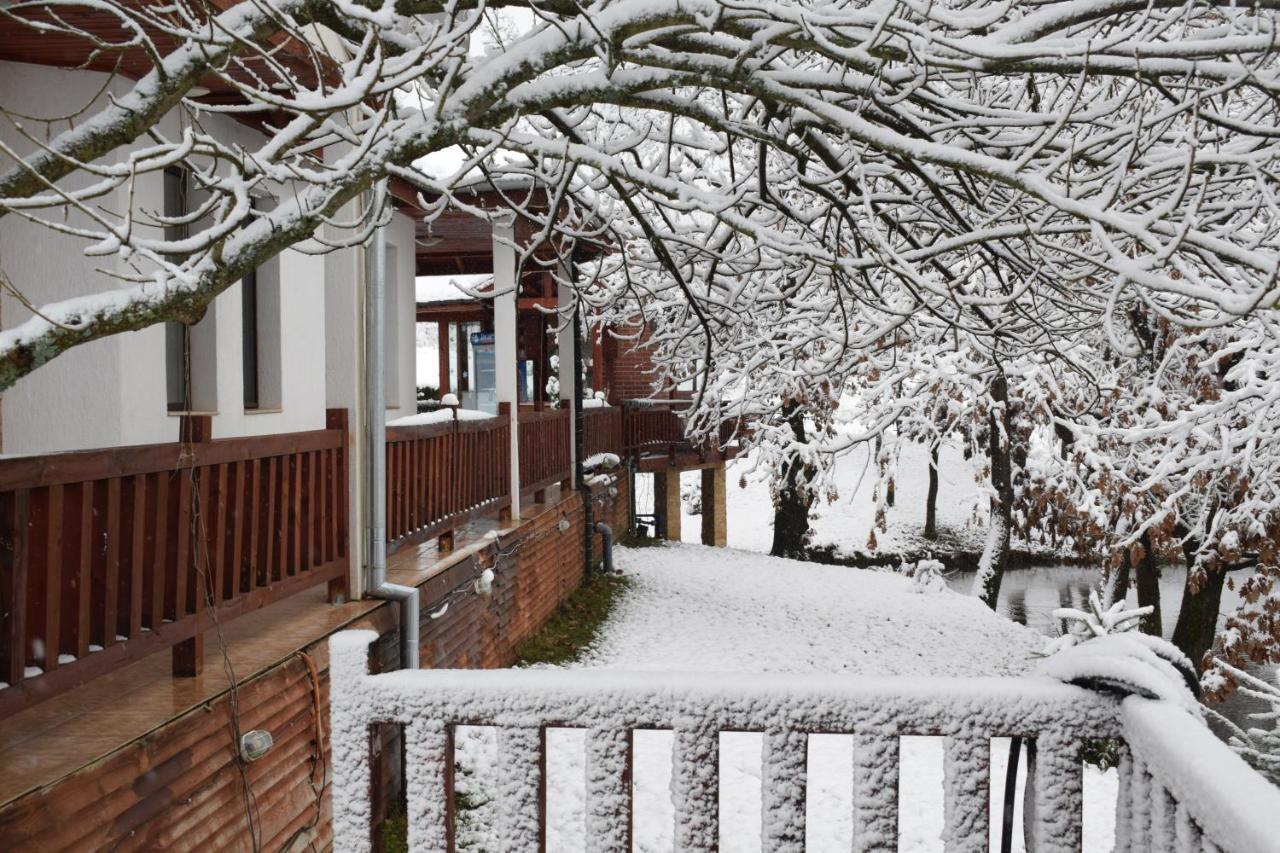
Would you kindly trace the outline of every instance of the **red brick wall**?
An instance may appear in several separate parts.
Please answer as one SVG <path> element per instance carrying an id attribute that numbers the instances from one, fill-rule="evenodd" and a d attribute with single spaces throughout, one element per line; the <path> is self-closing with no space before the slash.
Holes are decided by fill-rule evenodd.
<path id="1" fill-rule="evenodd" d="M 223 696 L 180 717 L 51 786 L 21 798 L 0 810 L 0 850 L 242 850 L 250 847 L 239 774 L 232 747 L 229 697 Z M 583 500 L 574 492 L 556 507 L 473 557 L 469 557 L 422 587 L 421 659 L 423 667 L 496 667 L 510 664 L 520 643 L 538 629 L 583 578 Z M 297 655 L 243 684 L 238 692 L 242 730 L 261 728 L 272 732 L 276 746 L 246 770 L 257 804 L 257 833 L 265 850 L 325 848 L 332 842 L 327 784 L 319 798 L 315 790 L 326 779 L 315 738 L 317 711 L 327 728 L 328 674 L 327 645 L 322 638 L 306 650 L 319 671 L 319 704 L 305 659 Z M 374 655 L 381 668 L 397 668 L 400 643 L 392 604 L 380 607 L 350 627 L 373 628 L 381 634 Z M 376 738 L 384 787 L 375 798 L 376 815 L 398 794 L 399 742 L 393 731 Z M 621 533 L 626 527 L 628 488 L 623 474 L 612 498 L 604 487 L 596 490 L 595 512 Z M 453 589 L 471 582 L 484 565 L 496 568 L 492 595 L 459 594 L 441 619 L 429 618 Z M 557 529 L 561 517 L 570 521 L 567 532 Z M 599 560 L 598 536 L 592 550 Z"/>
<path id="2" fill-rule="evenodd" d="M 643 329 L 636 338 L 636 327 L 605 328 L 602 335 L 602 352 L 604 389 L 610 403 L 617 404 L 624 400 L 646 398 L 654 395 L 655 374 L 651 347 L 648 343 L 648 328 Z M 660 389 L 659 397 L 667 390 Z"/>

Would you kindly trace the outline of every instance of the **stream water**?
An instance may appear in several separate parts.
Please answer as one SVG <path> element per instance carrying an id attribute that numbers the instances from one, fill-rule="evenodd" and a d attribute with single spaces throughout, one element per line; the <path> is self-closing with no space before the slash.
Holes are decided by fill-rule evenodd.
<path id="1" fill-rule="evenodd" d="M 1061 606 L 1086 610 L 1090 590 L 1098 579 L 1098 569 L 1079 566 L 1050 565 L 1015 569 L 1007 572 L 1002 581 L 997 611 L 1013 620 L 1049 636 L 1057 636 L 1063 629 L 1061 622 L 1053 617 L 1053 611 Z M 1159 583 L 1162 618 L 1162 632 L 1166 639 L 1172 635 L 1181 601 L 1185 578 L 1185 567 L 1163 567 Z M 1215 709 L 1238 725 L 1248 727 L 1250 713 L 1267 709 L 1263 703 L 1237 693 Z M 947 582 L 956 590 L 969 593 L 976 573 L 964 572 L 951 575 Z M 1235 592 L 1228 588 L 1223 591 L 1221 620 L 1238 605 L 1239 599 Z M 1276 667 L 1252 668 L 1251 673 L 1274 683 Z M 1130 606 L 1137 607 L 1136 590 L 1131 587 L 1127 601 Z"/>

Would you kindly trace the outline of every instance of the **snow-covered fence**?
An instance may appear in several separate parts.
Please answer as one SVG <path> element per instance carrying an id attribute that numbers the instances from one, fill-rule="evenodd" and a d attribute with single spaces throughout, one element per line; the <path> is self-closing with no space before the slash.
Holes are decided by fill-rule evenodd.
<path id="1" fill-rule="evenodd" d="M 1131 697 L 1124 701 L 1121 710 L 1122 734 L 1129 748 L 1121 762 L 1115 850 L 1119 853 L 1190 851 L 1280 853 L 1280 789 L 1273 787 L 1193 717 L 1169 703 Z"/>
<path id="2" fill-rule="evenodd" d="M 770 853 L 804 850 L 808 735 L 816 732 L 854 735 L 854 838 L 857 851 L 895 851 L 898 839 L 899 737 L 913 735 L 944 736 L 944 839 L 947 852 L 972 853 L 988 850 L 991 738 L 1016 735 L 1032 741 L 1025 811 L 1027 849 L 1040 853 L 1082 850 L 1082 742 L 1096 738 L 1124 740 L 1115 850 L 1265 853 L 1280 850 L 1273 817 L 1280 813 L 1280 792 L 1270 787 L 1186 710 L 1170 703 L 1102 694 L 1043 678 L 841 678 L 829 675 L 751 675 L 570 670 L 423 670 L 370 675 L 366 664 L 374 632 L 353 630 L 331 638 L 334 834 L 338 850 L 370 850 L 370 725 L 388 723 L 405 725 L 410 850 L 452 850 L 453 731 L 457 725 L 497 726 L 503 790 L 498 800 L 499 835 L 508 851 L 538 851 L 545 845 L 545 730 L 553 726 L 586 729 L 586 847 L 594 853 L 631 850 L 631 733 L 639 728 L 674 731 L 672 786 L 677 851 L 711 851 L 719 848 L 719 733 L 726 731 L 763 732 L 761 849 Z"/>

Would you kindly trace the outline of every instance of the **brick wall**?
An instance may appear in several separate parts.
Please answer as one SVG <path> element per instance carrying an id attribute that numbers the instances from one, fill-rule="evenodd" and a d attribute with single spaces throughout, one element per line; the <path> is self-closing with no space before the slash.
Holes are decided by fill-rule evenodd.
<path id="1" fill-rule="evenodd" d="M 624 400 L 646 398 L 655 394 L 653 385 L 655 378 L 652 350 L 648 342 L 648 329 L 641 331 L 638 338 L 633 338 L 637 330 L 633 327 L 605 328 L 601 340 L 604 389 L 611 404 L 617 404 Z M 658 395 L 666 392 L 663 388 Z M 623 336 L 616 337 L 614 332 Z"/>
<path id="2" fill-rule="evenodd" d="M 54 784 L 11 803 L 0 812 L 0 850 L 241 850 L 250 848 L 239 773 L 231 744 L 229 698 L 224 695 L 178 718 Z M 583 580 L 584 504 L 576 492 L 548 512 L 422 586 L 421 660 L 424 667 L 497 667 L 510 664 L 520 643 L 541 628 L 553 611 Z M 318 673 L 317 686 L 303 656 L 298 654 L 243 684 L 238 692 L 242 731 L 259 727 L 272 733 L 276 746 L 246 770 L 257 804 L 257 834 L 263 850 L 326 848 L 332 842 L 326 771 L 315 743 L 317 713 L 327 728 L 328 662 L 326 642 L 321 638 L 306 650 Z M 400 752 L 398 733 L 386 729 L 372 739 L 383 787 L 375 793 L 375 815 L 398 795 Z M 394 607 L 388 603 L 350 626 L 377 630 L 381 636 L 374 650 L 375 667 L 390 669 L 398 667 L 398 632 Z M 595 513 L 620 533 L 626 527 L 628 488 L 623 474 L 610 497 L 607 486 L 594 489 Z M 496 569 L 492 595 L 457 595 L 441 619 L 429 618 L 454 589 L 469 584 L 485 565 Z M 570 522 L 567 532 L 557 529 L 562 517 Z M 598 562 L 600 547 L 598 535 L 592 549 Z"/>

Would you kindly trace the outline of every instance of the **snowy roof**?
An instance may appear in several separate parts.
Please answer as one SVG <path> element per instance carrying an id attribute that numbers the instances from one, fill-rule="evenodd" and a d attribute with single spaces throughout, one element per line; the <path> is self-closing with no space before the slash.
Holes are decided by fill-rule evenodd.
<path id="1" fill-rule="evenodd" d="M 490 274 L 460 275 L 439 275 L 417 276 L 415 286 L 417 304 L 437 303 L 461 300 L 472 300 L 476 298 L 461 288 L 480 289 L 490 289 L 494 277 Z"/>

